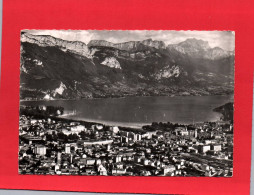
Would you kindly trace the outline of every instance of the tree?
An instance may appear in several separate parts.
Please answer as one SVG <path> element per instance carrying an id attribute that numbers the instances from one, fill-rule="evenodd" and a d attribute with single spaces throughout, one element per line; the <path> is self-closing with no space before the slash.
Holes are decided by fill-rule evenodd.
<path id="1" fill-rule="evenodd" d="M 74 133 L 75 134 L 70 134 L 68 137 L 69 140 L 78 140 L 79 138 L 79 136 L 78 135 Z"/>
<path id="2" fill-rule="evenodd" d="M 53 136 L 51 134 L 47 134 L 46 136 L 46 140 L 49 141 L 53 141 Z"/>

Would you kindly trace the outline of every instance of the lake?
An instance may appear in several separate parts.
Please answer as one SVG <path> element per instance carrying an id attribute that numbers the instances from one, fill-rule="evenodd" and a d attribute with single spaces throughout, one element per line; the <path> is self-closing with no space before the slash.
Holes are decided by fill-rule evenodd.
<path id="1" fill-rule="evenodd" d="M 211 111 L 215 108 L 229 102 L 233 102 L 233 95 L 230 96 L 192 96 L 160 97 L 134 97 L 116 98 L 94 99 L 70 100 L 61 100 L 39 101 L 21 101 L 20 104 L 33 106 L 42 105 L 62 106 L 65 110 L 63 118 L 66 118 L 98 122 L 110 125 L 115 125 L 135 127 L 140 127 L 145 124 L 150 124 L 153 122 L 170 122 L 188 124 L 195 122 L 214 121 L 219 120 L 222 114 Z"/>

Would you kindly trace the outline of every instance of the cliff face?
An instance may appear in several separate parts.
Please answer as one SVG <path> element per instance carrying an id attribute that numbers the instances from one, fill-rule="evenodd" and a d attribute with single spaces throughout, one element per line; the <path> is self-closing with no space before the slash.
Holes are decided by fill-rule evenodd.
<path id="1" fill-rule="evenodd" d="M 187 73 L 183 71 L 181 71 L 179 67 L 174 65 L 174 66 L 171 67 L 171 68 L 168 66 L 167 66 L 162 69 L 157 73 L 155 74 L 155 78 L 158 80 L 162 80 L 160 79 L 164 78 L 179 77 L 180 74 L 184 74 L 186 75 Z"/>
<path id="2" fill-rule="evenodd" d="M 166 46 L 164 42 L 163 41 L 159 41 L 150 39 L 148 39 L 141 42 L 141 43 L 147 46 L 153 47 L 157 49 L 166 49 Z"/>
<path id="3" fill-rule="evenodd" d="M 208 59 L 212 59 L 212 60 L 224 58 L 229 57 L 235 55 L 231 53 L 233 52 L 229 52 L 222 49 L 218 47 L 213 48 L 209 49 L 209 52 L 206 53 L 204 57 Z"/>
<path id="4" fill-rule="evenodd" d="M 120 63 L 119 63 L 115 57 L 108 57 L 102 62 L 100 63 L 103 65 L 105 65 L 111 68 L 121 69 Z"/>
<path id="5" fill-rule="evenodd" d="M 120 43 L 116 43 L 116 44 L 106 41 L 102 40 L 91 40 L 88 44 L 89 47 L 94 46 L 100 46 L 118 48 L 116 49 L 129 51 L 138 50 L 144 50 L 149 48 L 150 47 L 158 49 L 166 49 L 165 43 L 162 41 L 160 41 L 149 39 L 141 41 L 132 41 Z"/>
<path id="6" fill-rule="evenodd" d="M 73 52 L 87 57 L 91 57 L 90 52 L 86 44 L 82 42 L 76 41 L 68 41 L 57 38 L 50 36 L 38 35 L 34 35 L 26 33 L 22 33 L 24 34 L 21 34 L 21 42 L 26 42 L 36 44 L 42 47 L 58 47 L 64 51 L 69 50 Z"/>
<path id="7" fill-rule="evenodd" d="M 167 46 L 165 44 L 163 41 L 159 41 L 150 39 L 148 39 L 141 41 L 133 41 L 115 44 L 107 41 L 101 40 L 93 40 L 89 42 L 88 46 L 90 47 L 97 46 L 106 47 L 110 47 L 131 52 L 140 51 L 153 51 L 156 49 L 160 51 L 163 51 L 167 49 L 169 53 L 175 51 L 197 58 L 203 58 L 207 59 L 214 60 L 225 58 L 234 55 L 231 51 L 226 51 L 218 47 L 212 48 L 210 47 L 208 42 L 206 41 L 200 40 L 193 38 L 191 38 L 179 43 L 180 44 L 171 44 Z"/>
<path id="8" fill-rule="evenodd" d="M 104 40 L 91 40 L 88 44 L 89 48 L 91 46 L 99 46 L 112 47 L 116 47 L 113 45 L 116 45 L 112 43 Z"/>
<path id="9" fill-rule="evenodd" d="M 198 58 L 203 58 L 213 60 L 220 59 L 232 56 L 232 54 L 230 51 L 226 51 L 218 47 L 212 48 L 209 45 L 207 41 L 199 40 L 192 38 L 193 39 L 188 39 L 185 41 L 181 42 L 178 44 L 167 45 L 169 46 L 167 48 L 170 53 L 173 50 L 175 50 L 183 54 L 186 54 L 193 57 Z"/>
<path id="10" fill-rule="evenodd" d="M 108 97 L 118 97 L 136 95 L 176 95 L 187 94 L 194 95 L 227 94 L 233 92 L 234 78 L 234 55 L 219 48 L 211 48 L 206 41 L 193 39 L 174 45 L 165 46 L 164 42 L 149 39 L 142 41 L 133 41 L 115 44 L 102 40 L 93 40 L 87 45 L 84 43 L 76 41 L 67 41 L 49 36 L 37 36 L 26 33 L 21 35 L 21 98 L 79 98 Z"/>
<path id="11" fill-rule="evenodd" d="M 84 42 L 74 41 L 68 41 L 56 38 L 51 36 L 37 35 L 32 35 L 24 32 L 21 36 L 21 42 L 27 42 L 36 44 L 43 47 L 53 46 L 57 46 L 64 51 L 69 50 L 75 53 L 82 55 L 86 57 L 91 58 L 93 54 L 89 48 L 93 46 L 110 47 L 115 48 L 121 50 L 131 51 L 144 50 L 148 50 L 152 48 L 155 48 L 159 50 L 164 50 L 167 48 L 170 53 L 171 50 L 175 50 L 183 54 L 193 55 L 194 57 L 212 59 L 219 59 L 227 57 L 234 55 L 232 52 L 226 51 L 218 47 L 212 48 L 209 45 L 207 41 L 200 40 L 194 39 L 188 39 L 178 44 L 174 44 L 166 46 L 164 42 L 150 39 L 145 40 L 141 41 L 133 41 L 115 44 L 104 40 L 91 40 L 87 46 Z"/>
<path id="12" fill-rule="evenodd" d="M 188 39 L 184 41 L 179 43 L 178 45 L 182 47 L 187 49 L 189 51 L 193 51 L 206 50 L 210 49 L 210 47 L 207 41 L 200 40 L 193 38 L 189 38 L 191 39 Z"/>

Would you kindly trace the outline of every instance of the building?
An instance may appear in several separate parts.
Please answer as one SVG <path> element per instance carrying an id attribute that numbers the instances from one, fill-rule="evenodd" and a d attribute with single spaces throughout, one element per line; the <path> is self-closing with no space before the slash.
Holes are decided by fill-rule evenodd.
<path id="1" fill-rule="evenodd" d="M 147 132 L 143 134 L 142 133 L 142 138 L 144 138 L 151 139 L 152 137 L 152 136 L 156 135 L 156 131 L 149 131 Z"/>
<path id="2" fill-rule="evenodd" d="M 68 136 L 68 135 L 72 134 L 72 132 L 66 129 L 63 129 L 62 132 L 64 134 Z"/>
<path id="3" fill-rule="evenodd" d="M 128 137 L 121 137 L 121 142 L 124 143 L 128 143 Z"/>
<path id="4" fill-rule="evenodd" d="M 99 175 L 103 175 L 106 176 L 107 175 L 107 171 L 105 167 L 104 166 L 100 164 L 98 167 L 98 169 Z"/>
<path id="5" fill-rule="evenodd" d="M 73 163 L 73 154 L 71 154 L 70 157 L 70 163 Z"/>
<path id="6" fill-rule="evenodd" d="M 211 145 L 211 150 L 217 151 L 221 151 L 221 145 L 219 144 L 215 144 L 217 145 Z"/>
<path id="7" fill-rule="evenodd" d="M 113 169 L 112 172 L 113 175 L 121 175 L 126 173 L 126 169 Z"/>
<path id="8" fill-rule="evenodd" d="M 113 143 L 113 140 L 98 140 L 90 141 L 78 140 L 77 146 L 78 145 L 88 146 L 91 145 L 108 145 Z"/>
<path id="9" fill-rule="evenodd" d="M 143 163 L 145 166 L 149 165 L 149 160 L 147 159 L 143 159 Z"/>
<path id="10" fill-rule="evenodd" d="M 30 121 L 31 125 L 35 125 L 37 122 L 37 120 L 35 119 L 33 119 Z"/>
<path id="11" fill-rule="evenodd" d="M 61 153 L 59 151 L 57 154 L 57 164 L 61 164 Z"/>
<path id="12" fill-rule="evenodd" d="M 129 136 L 129 132 L 127 131 L 120 131 L 120 135 L 127 137 Z"/>
<path id="13" fill-rule="evenodd" d="M 195 130 L 194 137 L 197 138 L 198 136 L 198 132 L 196 128 Z"/>
<path id="14" fill-rule="evenodd" d="M 130 132 L 128 136 L 128 138 L 129 138 L 133 141 L 135 142 L 137 139 L 136 134 L 132 132 Z"/>
<path id="15" fill-rule="evenodd" d="M 42 138 L 38 136 L 33 136 L 26 134 L 25 134 L 21 136 L 21 140 L 25 141 L 24 142 L 29 144 L 30 145 L 36 143 L 38 144 L 42 142 Z"/>
<path id="16" fill-rule="evenodd" d="M 97 124 L 96 125 L 92 125 L 92 127 L 91 127 L 93 131 L 99 130 L 103 130 L 103 125 Z"/>
<path id="17" fill-rule="evenodd" d="M 137 134 L 137 141 L 140 141 L 142 138 L 143 137 L 139 134 Z"/>
<path id="18" fill-rule="evenodd" d="M 191 136 L 195 138 L 197 138 L 198 134 L 197 129 L 193 130 L 188 130 L 189 134 L 189 136 Z"/>
<path id="19" fill-rule="evenodd" d="M 187 127 L 177 127 L 175 130 L 175 134 L 177 135 L 184 136 L 188 136 L 189 134 L 188 130 L 187 132 Z"/>
<path id="20" fill-rule="evenodd" d="M 168 166 L 164 166 L 163 171 L 163 175 L 170 174 L 168 173 L 173 173 L 176 169 L 174 165 L 166 165 Z"/>
<path id="21" fill-rule="evenodd" d="M 35 148 L 35 154 L 40 155 L 46 155 L 46 147 L 42 145 L 36 145 Z"/>
<path id="22" fill-rule="evenodd" d="M 208 151 L 209 149 L 210 151 L 210 145 L 199 145 L 198 147 L 198 151 L 202 153 L 204 153 Z"/>
<path id="23" fill-rule="evenodd" d="M 110 151 L 111 149 L 111 145 L 109 143 L 107 146 L 107 151 Z"/>
<path id="24" fill-rule="evenodd" d="M 102 163 L 101 159 L 96 159 L 96 165 L 101 165 Z"/>
<path id="25" fill-rule="evenodd" d="M 115 134 L 117 134 L 119 132 L 119 128 L 116 126 L 112 126 L 114 127 L 110 127 L 110 130 Z"/>
<path id="26" fill-rule="evenodd" d="M 143 157 L 137 156 L 134 157 L 134 162 L 139 163 L 141 162 L 142 158 Z"/>
<path id="27" fill-rule="evenodd" d="M 65 153 L 68 154 L 72 151 L 70 151 L 71 147 L 70 144 L 65 144 Z"/>
<path id="28" fill-rule="evenodd" d="M 117 155 L 115 158 L 115 163 L 121 162 L 122 158 L 121 156 Z"/>
<path id="29" fill-rule="evenodd" d="M 59 165 L 55 165 L 55 170 L 56 174 L 58 170 L 59 172 L 60 166 Z"/>
<path id="30" fill-rule="evenodd" d="M 86 165 L 94 165 L 96 161 L 96 160 L 91 158 L 87 158 L 86 161 Z"/>
<path id="31" fill-rule="evenodd" d="M 70 130 L 71 130 L 72 133 L 76 133 L 77 134 L 83 131 L 87 131 L 86 130 L 85 126 L 81 125 L 76 125 L 78 126 L 72 126 Z"/>

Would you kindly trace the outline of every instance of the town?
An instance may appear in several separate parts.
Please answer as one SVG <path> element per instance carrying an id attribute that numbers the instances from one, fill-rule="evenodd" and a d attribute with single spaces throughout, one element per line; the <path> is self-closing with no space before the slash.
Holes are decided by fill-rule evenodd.
<path id="1" fill-rule="evenodd" d="M 91 175 L 114 176 L 196 176 L 219 177 L 231 177 L 233 174 L 233 121 L 204 122 L 200 123 L 186 124 L 161 123 L 154 122 L 139 129 L 125 127 L 104 125 L 103 124 L 59 118 L 52 115 L 31 115 L 31 112 L 24 112 L 20 114 L 19 123 L 19 174 L 38 174 L 61 175 Z M 43 106 L 40 110 L 47 110 Z M 64 111 L 56 111 L 60 113 Z"/>

